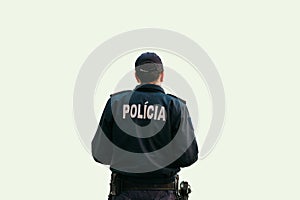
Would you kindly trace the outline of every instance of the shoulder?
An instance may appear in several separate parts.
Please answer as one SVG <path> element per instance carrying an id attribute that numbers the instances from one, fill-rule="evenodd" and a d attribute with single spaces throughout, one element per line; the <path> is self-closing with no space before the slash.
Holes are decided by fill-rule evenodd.
<path id="1" fill-rule="evenodd" d="M 186 104 L 186 101 L 172 94 L 167 94 L 168 96 L 174 99 L 176 99 L 185 104 Z"/>
<path id="2" fill-rule="evenodd" d="M 133 91 L 131 90 L 125 90 L 121 91 L 111 94 L 110 97 L 119 96 L 117 95 L 127 94 Z"/>

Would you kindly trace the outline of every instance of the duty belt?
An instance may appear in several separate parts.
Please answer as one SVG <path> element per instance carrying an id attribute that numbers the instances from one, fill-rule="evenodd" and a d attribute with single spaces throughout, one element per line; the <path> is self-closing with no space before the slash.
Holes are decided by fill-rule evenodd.
<path id="1" fill-rule="evenodd" d="M 176 184 L 175 181 L 174 181 L 170 183 L 164 184 L 134 184 L 134 183 L 123 180 L 122 183 L 122 190 L 124 191 L 141 190 L 174 190 L 175 192 L 176 188 Z"/>
<path id="2" fill-rule="evenodd" d="M 175 177 L 175 181 L 165 184 L 139 184 L 128 181 L 123 179 L 115 173 L 112 173 L 111 179 L 110 188 L 109 200 L 114 200 L 116 196 L 118 196 L 122 191 L 147 190 L 171 190 L 175 191 L 176 197 L 177 200 L 188 200 L 189 195 L 191 191 L 190 185 L 186 181 L 182 181 L 180 184 L 180 190 L 178 187 L 179 177 L 177 174 Z"/>

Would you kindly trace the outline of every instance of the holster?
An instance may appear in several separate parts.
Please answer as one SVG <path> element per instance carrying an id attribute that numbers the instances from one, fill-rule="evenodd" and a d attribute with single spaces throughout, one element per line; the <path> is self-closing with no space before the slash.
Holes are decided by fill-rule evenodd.
<path id="1" fill-rule="evenodd" d="M 184 181 L 182 181 L 179 186 L 178 188 L 177 186 L 176 193 L 177 200 L 188 200 L 189 196 L 189 195 L 191 192 L 191 187 L 188 182 Z M 177 177 L 177 183 L 179 183 L 178 180 L 179 182 L 179 177 Z"/>

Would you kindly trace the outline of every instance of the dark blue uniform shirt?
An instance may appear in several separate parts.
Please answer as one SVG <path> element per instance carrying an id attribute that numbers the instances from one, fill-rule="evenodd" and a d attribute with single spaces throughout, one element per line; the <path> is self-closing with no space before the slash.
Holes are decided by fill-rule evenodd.
<path id="1" fill-rule="evenodd" d="M 180 170 L 180 168 L 189 166 L 195 162 L 198 158 L 198 149 L 190 116 L 184 101 L 172 95 L 166 94 L 160 86 L 152 84 L 139 85 L 132 91 L 123 91 L 112 95 L 108 101 L 103 112 L 97 131 L 92 142 L 92 153 L 95 160 L 103 164 L 110 165 L 111 170 L 120 174 L 125 179 L 139 183 L 167 183 L 173 181 L 175 176 Z M 147 162 L 139 161 L 137 157 L 128 156 L 126 153 L 116 153 L 116 149 L 120 149 L 124 152 L 132 152 L 138 154 L 147 154 L 164 148 L 167 145 L 171 145 L 172 149 L 160 155 L 157 161 L 168 160 L 172 161 L 153 170 L 142 171 L 150 165 Z M 175 140 L 177 134 L 185 136 Z"/>

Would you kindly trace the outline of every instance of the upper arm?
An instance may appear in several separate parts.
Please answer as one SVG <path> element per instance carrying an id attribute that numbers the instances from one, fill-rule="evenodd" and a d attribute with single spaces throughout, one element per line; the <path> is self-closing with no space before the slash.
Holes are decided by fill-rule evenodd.
<path id="1" fill-rule="evenodd" d="M 175 156 L 179 157 L 176 161 L 175 163 L 177 167 L 185 167 L 190 165 L 194 163 L 198 158 L 198 148 L 196 140 L 193 126 L 191 118 L 187 107 L 184 103 L 180 102 L 179 109 L 180 107 L 180 114 L 175 115 L 176 117 L 175 124 L 176 129 L 174 129 L 175 133 L 172 134 L 175 134 L 174 148 L 178 152 L 180 152 Z"/>
<path id="2" fill-rule="evenodd" d="M 112 134 L 113 118 L 111 110 L 111 102 L 110 98 L 107 102 L 102 114 L 97 130 L 94 137 L 92 141 L 92 154 L 95 161 L 105 164 L 110 164 L 111 160 L 112 150 L 112 144 L 111 142 Z"/>

